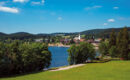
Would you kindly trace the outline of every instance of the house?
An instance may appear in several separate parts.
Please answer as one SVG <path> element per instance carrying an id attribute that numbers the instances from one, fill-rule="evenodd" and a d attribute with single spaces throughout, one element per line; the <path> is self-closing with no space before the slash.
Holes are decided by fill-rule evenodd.
<path id="1" fill-rule="evenodd" d="M 102 39 L 100 38 L 94 40 L 96 44 L 97 43 L 100 43 Z"/>
<path id="2" fill-rule="evenodd" d="M 86 40 L 82 38 L 81 37 L 80 42 L 85 42 Z"/>
<path id="3" fill-rule="evenodd" d="M 64 44 L 70 43 L 70 39 L 61 39 L 60 42 Z"/>
<path id="4" fill-rule="evenodd" d="M 94 39 L 90 39 L 86 41 L 89 43 L 94 43 L 95 42 Z"/>
<path id="5" fill-rule="evenodd" d="M 102 39 L 100 38 L 96 39 L 91 39 L 87 40 L 87 42 L 92 44 L 95 48 L 97 50 L 99 47 L 99 45 Z"/>
<path id="6" fill-rule="evenodd" d="M 43 42 L 43 39 L 41 38 L 39 39 L 35 39 L 35 42 Z"/>

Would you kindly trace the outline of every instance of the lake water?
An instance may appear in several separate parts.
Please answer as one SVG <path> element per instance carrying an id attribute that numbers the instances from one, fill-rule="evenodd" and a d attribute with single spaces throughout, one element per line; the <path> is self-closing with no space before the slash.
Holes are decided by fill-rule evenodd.
<path id="1" fill-rule="evenodd" d="M 49 47 L 49 52 L 50 50 L 52 55 L 52 59 L 51 63 L 50 68 L 57 67 L 59 67 L 69 65 L 68 62 L 68 51 L 67 53 L 68 47 Z M 96 52 L 96 56 L 100 56 L 99 52 Z"/>
<path id="2" fill-rule="evenodd" d="M 67 54 L 68 47 L 49 47 L 49 51 L 51 51 L 52 55 L 52 59 L 51 63 L 50 68 L 55 67 L 65 66 L 68 65 L 68 52 Z"/>

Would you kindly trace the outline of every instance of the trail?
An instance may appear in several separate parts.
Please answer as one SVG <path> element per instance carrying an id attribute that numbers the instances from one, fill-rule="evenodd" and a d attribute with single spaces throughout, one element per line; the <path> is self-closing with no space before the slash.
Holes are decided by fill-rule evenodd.
<path id="1" fill-rule="evenodd" d="M 77 67 L 85 65 L 86 64 L 76 64 L 78 65 L 73 65 L 65 67 L 61 68 L 63 67 L 53 70 L 49 70 L 52 71 L 57 71 L 66 70 Z"/>

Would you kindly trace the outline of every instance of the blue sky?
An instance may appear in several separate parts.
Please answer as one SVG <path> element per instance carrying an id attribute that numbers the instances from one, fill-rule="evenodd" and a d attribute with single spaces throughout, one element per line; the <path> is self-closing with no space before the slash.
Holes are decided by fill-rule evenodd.
<path id="1" fill-rule="evenodd" d="M 36 34 L 39 33 L 44 33 L 63 32 L 77 32 L 91 29 L 110 28 L 114 28 L 126 26 L 130 26 L 130 0 L 0 0 L 0 32 L 8 33 L 23 32 L 27 32 Z"/>

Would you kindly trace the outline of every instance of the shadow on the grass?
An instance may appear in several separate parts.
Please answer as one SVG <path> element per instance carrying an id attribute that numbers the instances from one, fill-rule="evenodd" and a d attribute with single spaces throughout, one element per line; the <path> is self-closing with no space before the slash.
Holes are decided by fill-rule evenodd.
<path id="1" fill-rule="evenodd" d="M 27 75 L 39 73 L 47 71 L 47 70 L 44 71 L 43 69 L 42 71 L 38 71 L 25 73 L 18 74 L 12 75 L 5 75 L 7 76 L 3 75 L 0 75 L 0 78 L 6 78 L 17 77 Z"/>

